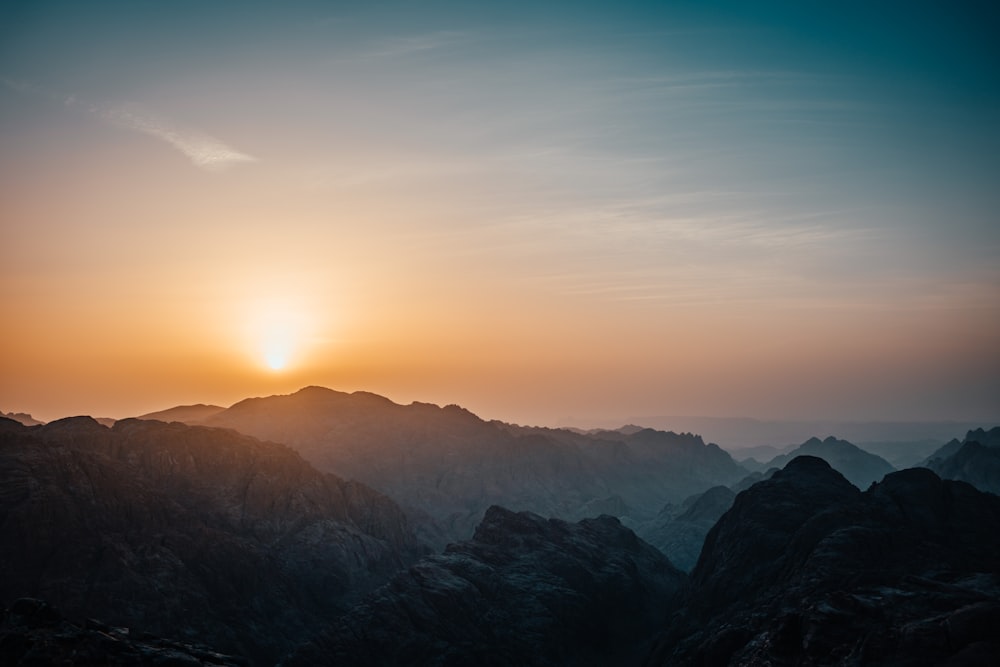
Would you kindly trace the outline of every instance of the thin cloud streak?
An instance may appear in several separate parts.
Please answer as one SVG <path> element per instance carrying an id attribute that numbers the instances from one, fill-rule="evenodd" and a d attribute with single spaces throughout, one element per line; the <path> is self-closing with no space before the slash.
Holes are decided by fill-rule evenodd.
<path id="1" fill-rule="evenodd" d="M 211 171 L 221 171 L 235 164 L 249 162 L 257 162 L 256 158 L 232 148 L 212 137 L 196 131 L 181 129 L 154 115 L 119 107 L 104 109 L 97 109 L 98 115 L 114 124 L 152 136 L 165 142 L 181 152 L 196 166 Z"/>
<path id="2" fill-rule="evenodd" d="M 70 108 L 83 109 L 88 113 L 114 125 L 148 135 L 165 142 L 183 154 L 196 166 L 205 170 L 217 172 L 239 163 L 256 162 L 257 158 L 232 148 L 219 140 L 201 132 L 181 127 L 151 112 L 132 107 L 103 105 L 85 101 L 73 94 L 63 94 L 29 83 L 4 78 L 0 80 L 6 87 L 19 93 L 42 97 Z"/>

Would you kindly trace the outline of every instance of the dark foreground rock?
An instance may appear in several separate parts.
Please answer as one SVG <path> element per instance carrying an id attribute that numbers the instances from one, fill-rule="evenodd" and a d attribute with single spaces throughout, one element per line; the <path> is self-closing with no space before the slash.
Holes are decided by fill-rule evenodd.
<path id="1" fill-rule="evenodd" d="M 652 665 L 994 665 L 1000 645 L 1000 499 L 960 482 L 944 481 L 928 470 L 919 468 L 893 473 L 862 494 L 821 459 L 799 456 L 771 478 L 738 495 L 732 507 L 710 532 L 692 578 L 692 587 L 685 610 L 675 615 L 646 662 Z"/>
<path id="2" fill-rule="evenodd" d="M 210 645 L 228 653 L 249 656 L 255 664 L 271 664 L 321 628 L 359 598 L 426 553 L 414 539 L 403 513 L 390 499 L 361 484 L 318 472 L 289 448 L 224 430 L 126 419 L 109 429 L 83 416 L 29 428 L 4 419 L 0 429 L 0 602 L 29 597 L 45 599 L 73 618 L 97 617 L 112 625 Z"/>
<path id="3" fill-rule="evenodd" d="M 428 557 L 375 592 L 321 636 L 286 660 L 285 666 L 314 665 L 594 665 L 634 664 L 640 659 L 651 633 L 665 622 L 686 584 L 686 578 L 664 556 L 610 516 L 584 520 L 574 524 L 525 512 L 517 513 L 491 506 L 472 540 L 449 546 L 443 555 Z"/>
<path id="4" fill-rule="evenodd" d="M 0 665 L 9 666 L 76 665 L 106 665 L 112 667 L 194 667 L 205 666 L 228 667 L 245 667 L 249 662 L 242 657 L 226 655 L 196 644 L 176 641 L 147 634 L 133 635 L 129 628 L 108 626 L 91 618 L 79 624 L 65 619 L 61 612 L 39 599 L 23 598 L 13 602 L 9 609 L 0 609 Z"/>

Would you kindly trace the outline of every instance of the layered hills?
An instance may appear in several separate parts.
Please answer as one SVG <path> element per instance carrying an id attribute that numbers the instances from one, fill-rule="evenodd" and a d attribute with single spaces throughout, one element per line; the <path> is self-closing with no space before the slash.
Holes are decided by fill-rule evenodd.
<path id="1" fill-rule="evenodd" d="M 373 593 L 325 632 L 286 660 L 285 665 L 347 664 L 360 666 L 459 665 L 527 665 L 536 666 L 636 664 L 645 650 L 648 639 L 676 606 L 688 579 L 658 552 L 610 516 L 571 523 L 491 506 L 471 540 L 450 545 L 443 554 L 426 558 Z"/>
<path id="2" fill-rule="evenodd" d="M 923 464 L 944 478 L 965 481 L 981 490 L 1000 495 L 1000 426 L 989 430 L 977 429 L 968 432 L 962 442 L 955 440 L 943 446 Z"/>
<path id="3" fill-rule="evenodd" d="M 0 601 L 41 597 L 73 618 L 96 617 L 109 624 L 207 644 L 227 653 L 252 657 L 258 664 L 269 664 L 401 568 L 427 552 L 416 540 L 402 510 L 389 498 L 363 484 L 319 472 L 288 447 L 258 440 L 229 430 L 126 419 L 109 428 L 81 416 L 30 428 L 9 420 L 0 420 L 0 553 Z"/>
<path id="4" fill-rule="evenodd" d="M 821 458 L 860 489 L 865 489 L 872 483 L 881 480 L 885 475 L 895 471 L 894 467 L 881 457 L 866 451 L 847 441 L 830 436 L 822 440 L 813 437 L 786 453 L 772 458 L 768 463 L 758 466 L 760 470 L 783 467 L 794 458 L 805 455 Z"/>
<path id="5" fill-rule="evenodd" d="M 418 403 L 402 406 L 375 394 L 360 392 L 349 394 L 312 386 L 291 395 L 247 399 L 204 419 L 206 424 L 231 428 L 253 436 L 287 444 L 320 469 L 361 481 L 386 493 L 410 509 L 415 517 L 429 517 L 440 530 L 437 545 L 470 537 L 488 507 L 495 504 L 554 517 L 576 519 L 610 511 L 635 518 L 652 518 L 667 502 L 675 502 L 719 484 L 732 484 L 747 474 L 728 453 L 694 435 L 639 429 L 585 433 L 561 429 L 528 428 L 483 420 L 463 408 Z"/>

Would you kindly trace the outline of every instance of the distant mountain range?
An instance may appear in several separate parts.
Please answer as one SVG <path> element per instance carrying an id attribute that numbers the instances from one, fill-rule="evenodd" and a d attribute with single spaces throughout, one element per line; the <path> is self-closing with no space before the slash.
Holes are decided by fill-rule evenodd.
<path id="1" fill-rule="evenodd" d="M 880 457 L 865 451 L 851 443 L 831 436 L 823 440 L 813 437 L 787 453 L 777 456 L 759 467 L 759 469 L 784 468 L 789 461 L 798 456 L 804 455 L 815 456 L 824 460 L 860 489 L 865 489 L 871 484 L 881 480 L 885 475 L 895 471 L 893 466 Z"/>
<path id="2" fill-rule="evenodd" d="M 867 443 L 915 443 L 919 446 L 927 441 L 943 443 L 968 430 L 991 427 L 991 423 L 968 421 L 866 421 L 834 420 L 767 420 L 747 418 L 674 416 L 632 416 L 629 421 L 655 428 L 694 432 L 732 452 L 739 458 L 746 458 L 737 451 L 756 446 L 783 446 L 804 441 L 813 436 L 831 434 L 860 445 Z"/>
<path id="3" fill-rule="evenodd" d="M 288 444 L 319 469 L 364 482 L 401 502 L 421 524 L 424 537 L 439 546 L 470 537 L 489 506 L 496 504 L 549 516 L 574 519 L 609 511 L 638 518 L 654 517 L 666 502 L 677 502 L 717 484 L 733 484 L 747 474 L 728 453 L 694 435 L 669 433 L 647 429 L 585 433 L 561 429 L 530 428 L 483 420 L 463 408 L 418 403 L 402 406 L 375 394 L 360 392 L 349 394 L 311 386 L 291 395 L 247 399 L 219 412 L 211 406 L 188 406 L 158 413 L 157 417 L 194 419 L 206 425 L 226 427 L 267 440 Z"/>
<path id="4" fill-rule="evenodd" d="M 6 418 L 20 423 L 27 426 L 40 425 L 44 423 L 33 418 L 30 414 L 24 413 L 13 413 L 15 412 L 8 413 L 0 411 L 0 417 Z"/>
<path id="5" fill-rule="evenodd" d="M 1000 498 L 921 467 L 892 473 L 889 463 L 843 440 L 811 438 L 771 461 L 778 467 L 749 473 L 722 450 L 694 435 L 635 427 L 589 431 L 525 427 L 483 420 L 457 406 L 399 405 L 375 395 L 308 388 L 295 394 L 243 401 L 230 408 L 187 406 L 105 426 L 82 416 L 29 427 L 0 417 L 0 608 L 0 664 L 206 664 L 499 665 L 989 664 L 1000 652 Z M 1000 429 L 972 431 L 927 465 L 986 489 L 994 484 Z M 431 555 L 416 534 L 420 534 L 447 548 Z"/>

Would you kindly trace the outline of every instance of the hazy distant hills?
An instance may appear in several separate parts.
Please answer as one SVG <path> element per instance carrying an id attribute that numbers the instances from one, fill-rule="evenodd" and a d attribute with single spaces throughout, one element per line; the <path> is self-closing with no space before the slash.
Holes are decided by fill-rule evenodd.
<path id="1" fill-rule="evenodd" d="M 149 420 L 156 420 L 166 422 L 170 422 L 175 421 L 195 425 L 202 424 L 209 418 L 225 409 L 224 407 L 212 405 L 199 404 L 191 405 L 178 406 L 164 410 L 145 414 L 138 417 L 138 419 Z"/>
<path id="2" fill-rule="evenodd" d="M 677 606 L 688 579 L 655 550 L 610 516 L 573 523 L 491 507 L 470 540 L 449 545 L 443 554 L 426 558 L 373 593 L 322 634 L 284 662 L 290 667 L 329 664 L 379 667 L 421 665 L 595 666 L 639 663 L 651 636 L 667 622 L 668 616 Z"/>
<path id="3" fill-rule="evenodd" d="M 260 438 L 288 444 L 321 469 L 371 485 L 404 504 L 432 517 L 444 531 L 441 541 L 469 538 L 488 507 L 497 503 L 514 510 L 529 510 L 542 515 L 574 519 L 611 508 L 653 517 L 666 502 L 676 502 L 718 484 L 732 484 L 747 474 L 726 452 L 694 435 L 659 432 L 649 429 L 584 433 L 562 429 L 536 429 L 485 421 L 460 407 L 415 403 L 404 406 L 367 392 L 349 394 L 312 386 L 290 395 L 248 399 L 205 419 L 206 424 L 228 427 Z"/>
<path id="4" fill-rule="evenodd" d="M 9 413 L 0 411 L 0 417 L 10 419 L 18 422 L 26 426 L 40 425 L 44 423 L 33 418 L 32 415 L 25 413 L 15 413 L 13 412 Z"/>
<path id="5" fill-rule="evenodd" d="M 943 478 L 965 481 L 979 489 L 1000 495 L 1000 426 L 987 431 L 980 429 L 969 431 L 963 441 L 953 441 L 940 448 L 924 465 Z"/>
<path id="6" fill-rule="evenodd" d="M 667 504 L 655 519 L 634 526 L 634 530 L 644 539 L 664 553 L 676 567 L 686 572 L 690 571 L 695 565 L 700 554 L 706 535 L 719 518 L 731 507 L 736 495 L 734 491 L 724 486 L 716 486 L 700 494 L 690 497 L 680 505 Z"/>
<path id="7" fill-rule="evenodd" d="M 891 474 L 863 493 L 821 459 L 802 455 L 772 477 L 745 490 L 711 530 L 691 579 L 690 593 L 683 613 L 673 616 L 645 665 L 801 665 L 805 664 L 992 665 L 1000 651 L 1000 636 L 996 633 L 1000 607 L 1000 499 L 959 482 L 943 481 L 930 471 L 917 468 Z"/>
<path id="8" fill-rule="evenodd" d="M 803 455 L 815 456 L 824 460 L 844 476 L 853 484 L 861 489 L 866 489 L 871 483 L 879 481 L 887 474 L 896 471 L 893 466 L 880 457 L 865 451 L 849 442 L 831 436 L 823 440 L 813 437 L 789 452 L 772 459 L 760 469 L 782 468 L 793 458 Z"/>
<path id="9" fill-rule="evenodd" d="M 802 442 L 816 434 L 833 434 L 867 449 L 866 445 L 873 442 L 878 448 L 901 446 L 906 450 L 913 446 L 918 449 L 927 447 L 929 443 L 943 443 L 968 430 L 991 426 L 991 424 L 976 422 L 944 421 L 907 422 L 897 421 L 801 420 L 765 420 L 748 418 L 671 416 L 631 417 L 632 422 L 657 428 L 694 432 L 732 452 L 739 458 L 744 458 L 750 454 L 739 454 L 740 450 L 757 446 L 781 446 L 791 443 Z M 885 451 L 868 450 L 888 458 Z M 926 450 L 923 456 L 931 452 L 932 448 Z"/>
<path id="10" fill-rule="evenodd" d="M 0 420 L 0 601 L 39 596 L 76 618 L 97 617 L 114 626 L 127 626 L 179 639 L 192 638 L 227 652 L 253 657 L 259 664 L 270 664 L 359 595 L 385 581 L 394 572 L 426 552 L 417 543 L 400 508 L 388 498 L 366 486 L 317 471 L 287 446 L 261 441 L 229 430 L 125 419 L 109 429 L 84 416 L 28 428 L 8 419 Z"/>

